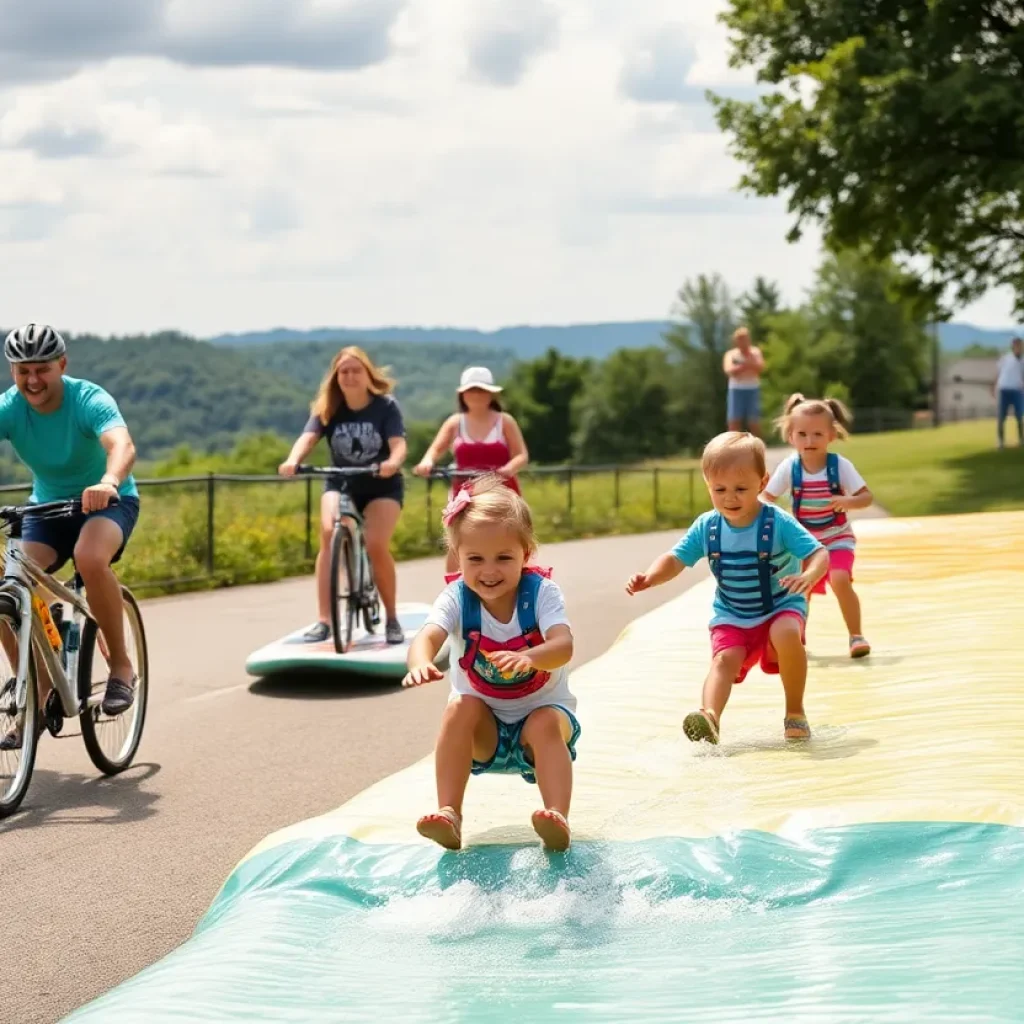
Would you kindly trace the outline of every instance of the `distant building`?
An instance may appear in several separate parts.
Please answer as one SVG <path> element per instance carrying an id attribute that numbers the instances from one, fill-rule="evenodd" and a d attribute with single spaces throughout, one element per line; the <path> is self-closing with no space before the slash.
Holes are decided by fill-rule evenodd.
<path id="1" fill-rule="evenodd" d="M 945 421 L 954 421 L 958 419 L 974 419 L 996 415 L 996 400 L 992 394 L 992 387 L 997 375 L 998 358 L 969 358 L 955 359 L 945 365 L 941 373 L 939 388 L 939 404 L 941 418 Z"/>

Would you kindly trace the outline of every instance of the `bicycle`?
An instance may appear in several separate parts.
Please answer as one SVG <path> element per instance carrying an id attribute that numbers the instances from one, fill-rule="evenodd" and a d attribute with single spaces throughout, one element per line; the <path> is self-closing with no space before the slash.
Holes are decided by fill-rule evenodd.
<path id="1" fill-rule="evenodd" d="M 378 474 L 378 466 L 356 467 L 317 467 L 309 465 L 298 465 L 295 475 L 320 476 L 341 480 L 338 511 L 334 518 L 330 551 L 331 609 L 331 625 L 335 651 L 342 655 L 350 649 L 356 618 L 361 615 L 366 632 L 372 634 L 381 623 L 380 601 L 365 543 L 362 519 L 345 487 L 345 478 Z"/>
<path id="2" fill-rule="evenodd" d="M 60 582 L 26 555 L 20 531 L 25 517 L 60 518 L 81 514 L 82 506 L 78 499 L 26 505 L 0 506 L 0 531 L 7 535 L 0 591 L 0 636 L 17 644 L 17 664 L 12 675 L 0 689 L 0 737 L 13 728 L 21 728 L 21 748 L 0 751 L 0 819 L 16 812 L 27 793 L 43 728 L 57 737 L 67 719 L 78 717 L 85 748 L 96 769 L 110 777 L 130 767 L 142 738 L 148 696 L 148 651 L 141 613 L 133 594 L 122 585 L 126 624 L 126 638 L 137 678 L 133 706 L 112 718 L 103 715 L 101 707 L 108 677 L 101 671 L 99 680 L 93 680 L 96 647 L 105 661 L 107 646 L 89 607 L 83 581 L 77 571 L 67 584 Z M 40 716 L 37 682 L 41 662 L 53 686 Z M 8 755 L 20 756 L 16 769 L 8 772 Z M 64 605 L 71 606 L 71 618 L 65 618 Z M 115 736 L 114 744 L 107 745 L 108 731 Z"/>

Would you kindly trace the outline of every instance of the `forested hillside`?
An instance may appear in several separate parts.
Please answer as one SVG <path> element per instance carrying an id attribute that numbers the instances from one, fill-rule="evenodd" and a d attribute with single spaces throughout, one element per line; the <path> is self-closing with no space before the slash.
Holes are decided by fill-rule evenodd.
<path id="1" fill-rule="evenodd" d="M 429 345 L 377 342 L 362 345 L 378 365 L 389 366 L 398 382 L 397 393 L 407 419 L 414 421 L 439 419 L 454 409 L 455 391 L 462 370 L 468 365 L 487 365 L 498 379 L 508 374 L 515 359 L 512 351 L 480 345 L 437 343 Z M 268 370 L 280 377 L 287 377 L 299 384 L 305 394 L 313 394 L 339 345 L 336 340 L 250 346 L 229 349 L 262 370 Z"/>
<path id="2" fill-rule="evenodd" d="M 271 433 L 291 438 L 301 429 L 312 396 L 338 346 L 334 343 L 301 343 L 282 347 L 262 346 L 245 349 L 218 346 L 171 332 L 148 336 L 110 339 L 67 334 L 69 349 L 68 374 L 95 381 L 115 396 L 131 429 L 143 462 L 154 462 L 183 444 L 195 451 L 227 451 L 246 435 Z M 398 395 L 411 426 L 420 421 L 435 422 L 453 408 L 455 385 L 464 366 L 485 361 L 499 377 L 505 374 L 513 361 L 511 352 L 457 344 L 425 346 L 395 343 L 365 346 L 375 360 L 391 368 L 399 382 Z M 0 444 L 0 483 L 26 478 L 7 443 Z"/>

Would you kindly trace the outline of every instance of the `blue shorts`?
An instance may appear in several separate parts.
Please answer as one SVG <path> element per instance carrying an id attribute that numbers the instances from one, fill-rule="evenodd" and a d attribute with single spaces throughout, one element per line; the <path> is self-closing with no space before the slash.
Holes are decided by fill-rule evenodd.
<path id="1" fill-rule="evenodd" d="M 727 420 L 744 422 L 748 424 L 759 421 L 761 416 L 760 403 L 760 388 L 729 388 L 727 402 Z"/>
<path id="2" fill-rule="evenodd" d="M 529 761 L 521 741 L 521 733 L 528 716 L 514 723 L 505 722 L 495 716 L 497 731 L 497 746 L 494 754 L 488 762 L 473 761 L 471 770 L 474 775 L 487 773 L 510 774 L 520 774 L 527 783 L 536 784 L 536 779 L 532 763 Z M 574 714 L 561 705 L 546 705 L 559 711 L 567 717 L 571 726 L 571 735 L 567 744 L 572 761 L 576 760 L 576 744 L 581 733 L 581 727 Z"/>
<path id="3" fill-rule="evenodd" d="M 55 519 L 25 517 L 22 528 L 22 540 L 44 544 L 54 549 L 57 557 L 51 566 L 45 567 L 49 573 L 58 569 L 73 556 L 74 549 L 85 523 L 92 518 L 108 518 L 120 527 L 123 537 L 122 543 L 112 559 L 112 564 L 119 561 L 138 521 L 140 506 L 139 498 L 133 496 L 121 496 L 118 503 L 96 512 Z"/>

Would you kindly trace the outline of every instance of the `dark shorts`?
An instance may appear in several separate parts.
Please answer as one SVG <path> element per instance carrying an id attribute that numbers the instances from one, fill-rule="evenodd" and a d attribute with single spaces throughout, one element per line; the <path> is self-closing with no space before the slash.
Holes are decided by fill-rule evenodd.
<path id="1" fill-rule="evenodd" d="M 1000 389 L 998 395 L 998 409 L 997 418 L 1001 423 L 1011 411 L 1015 419 L 1020 419 L 1024 414 L 1024 391 L 1016 389 Z"/>
<path id="2" fill-rule="evenodd" d="M 112 564 L 119 561 L 138 521 L 140 506 L 139 498 L 132 496 L 121 496 L 118 503 L 98 512 L 57 519 L 43 519 L 26 516 L 22 528 L 22 540 L 44 544 L 54 549 L 57 554 L 56 561 L 45 569 L 50 572 L 57 570 L 73 556 L 74 549 L 85 523 L 90 519 L 99 518 L 110 519 L 120 527 L 123 537 L 122 543 L 112 559 Z"/>
<path id="3" fill-rule="evenodd" d="M 378 499 L 390 499 L 396 501 L 401 507 L 404 503 L 404 481 L 401 475 L 385 479 L 370 477 L 345 479 L 341 478 L 332 479 L 328 477 L 325 483 L 325 493 L 335 493 L 347 492 L 360 516 L 364 514 L 367 505 Z"/>

